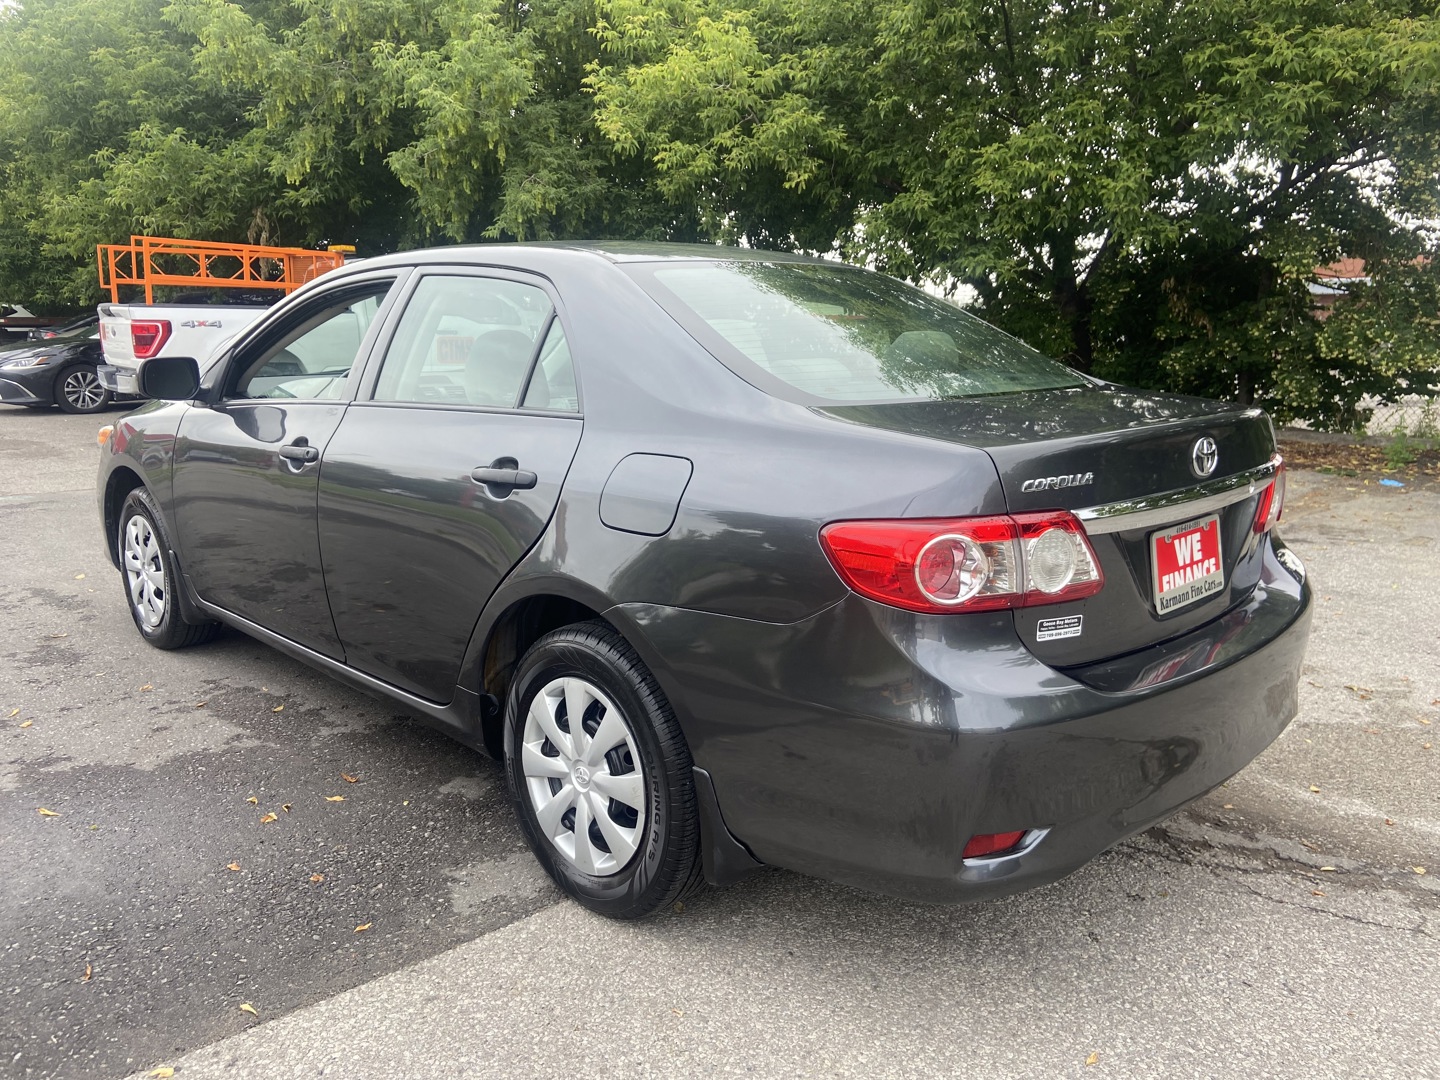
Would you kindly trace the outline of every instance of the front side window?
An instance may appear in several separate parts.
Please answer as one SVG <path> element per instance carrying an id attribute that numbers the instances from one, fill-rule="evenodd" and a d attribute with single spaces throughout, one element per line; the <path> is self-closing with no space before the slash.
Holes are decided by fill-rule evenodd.
<path id="1" fill-rule="evenodd" d="M 408 302 L 382 366 L 374 394 L 375 401 L 517 408 L 538 349 L 552 320 L 553 310 L 548 296 L 541 288 L 509 280 L 464 276 L 429 275 L 422 279 Z"/>
<path id="2" fill-rule="evenodd" d="M 272 344 L 238 376 L 233 398 L 335 400 L 343 397 L 347 381 L 362 344 L 391 283 L 374 283 L 360 292 L 347 291 L 344 299 L 314 312 Z"/>
<path id="3" fill-rule="evenodd" d="M 951 304 L 881 274 L 840 265 L 717 261 L 630 265 L 626 269 L 667 312 L 736 373 L 775 393 L 791 388 L 810 401 L 827 404 L 932 400 L 1084 385 L 1074 372 Z"/>

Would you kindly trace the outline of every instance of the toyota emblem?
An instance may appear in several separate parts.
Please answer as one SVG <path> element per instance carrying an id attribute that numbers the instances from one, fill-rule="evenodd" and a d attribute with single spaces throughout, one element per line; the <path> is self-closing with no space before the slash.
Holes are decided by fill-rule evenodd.
<path id="1" fill-rule="evenodd" d="M 1194 474 L 1201 479 L 1211 476 L 1216 470 L 1218 463 L 1218 449 L 1214 438 L 1207 436 L 1197 440 L 1192 448 L 1191 467 Z"/>

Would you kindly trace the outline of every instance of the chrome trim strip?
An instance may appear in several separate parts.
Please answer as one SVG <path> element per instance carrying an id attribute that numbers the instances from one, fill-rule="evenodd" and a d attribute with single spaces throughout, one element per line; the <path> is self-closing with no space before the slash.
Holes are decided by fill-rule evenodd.
<path id="1" fill-rule="evenodd" d="M 1084 508 L 1074 511 L 1090 536 L 1158 527 L 1218 510 L 1256 494 L 1262 484 L 1277 472 L 1281 461 L 1277 455 L 1265 464 L 1246 471 L 1185 488 L 1124 501 Z"/>

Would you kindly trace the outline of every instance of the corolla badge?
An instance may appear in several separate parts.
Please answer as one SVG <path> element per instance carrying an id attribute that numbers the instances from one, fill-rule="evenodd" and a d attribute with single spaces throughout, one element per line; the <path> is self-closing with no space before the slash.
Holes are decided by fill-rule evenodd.
<path id="1" fill-rule="evenodd" d="M 1197 440 L 1192 448 L 1191 461 L 1192 472 L 1199 478 L 1205 478 L 1210 476 L 1215 472 L 1218 465 L 1218 449 L 1214 438 L 1207 436 Z"/>
<path id="2" fill-rule="evenodd" d="M 1021 491 L 1025 493 L 1091 485 L 1095 481 L 1093 472 L 1035 478 L 1024 481 L 1021 485 Z"/>

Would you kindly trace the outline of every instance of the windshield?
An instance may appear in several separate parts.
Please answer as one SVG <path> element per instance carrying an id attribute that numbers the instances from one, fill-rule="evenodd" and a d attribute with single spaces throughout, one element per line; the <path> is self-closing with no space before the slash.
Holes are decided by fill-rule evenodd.
<path id="1" fill-rule="evenodd" d="M 625 268 L 668 313 L 737 374 L 767 391 L 816 403 L 921 401 L 1078 386 L 1084 381 L 1072 371 L 955 306 L 882 274 L 843 266 L 806 263 L 698 262 L 631 264 Z"/>

